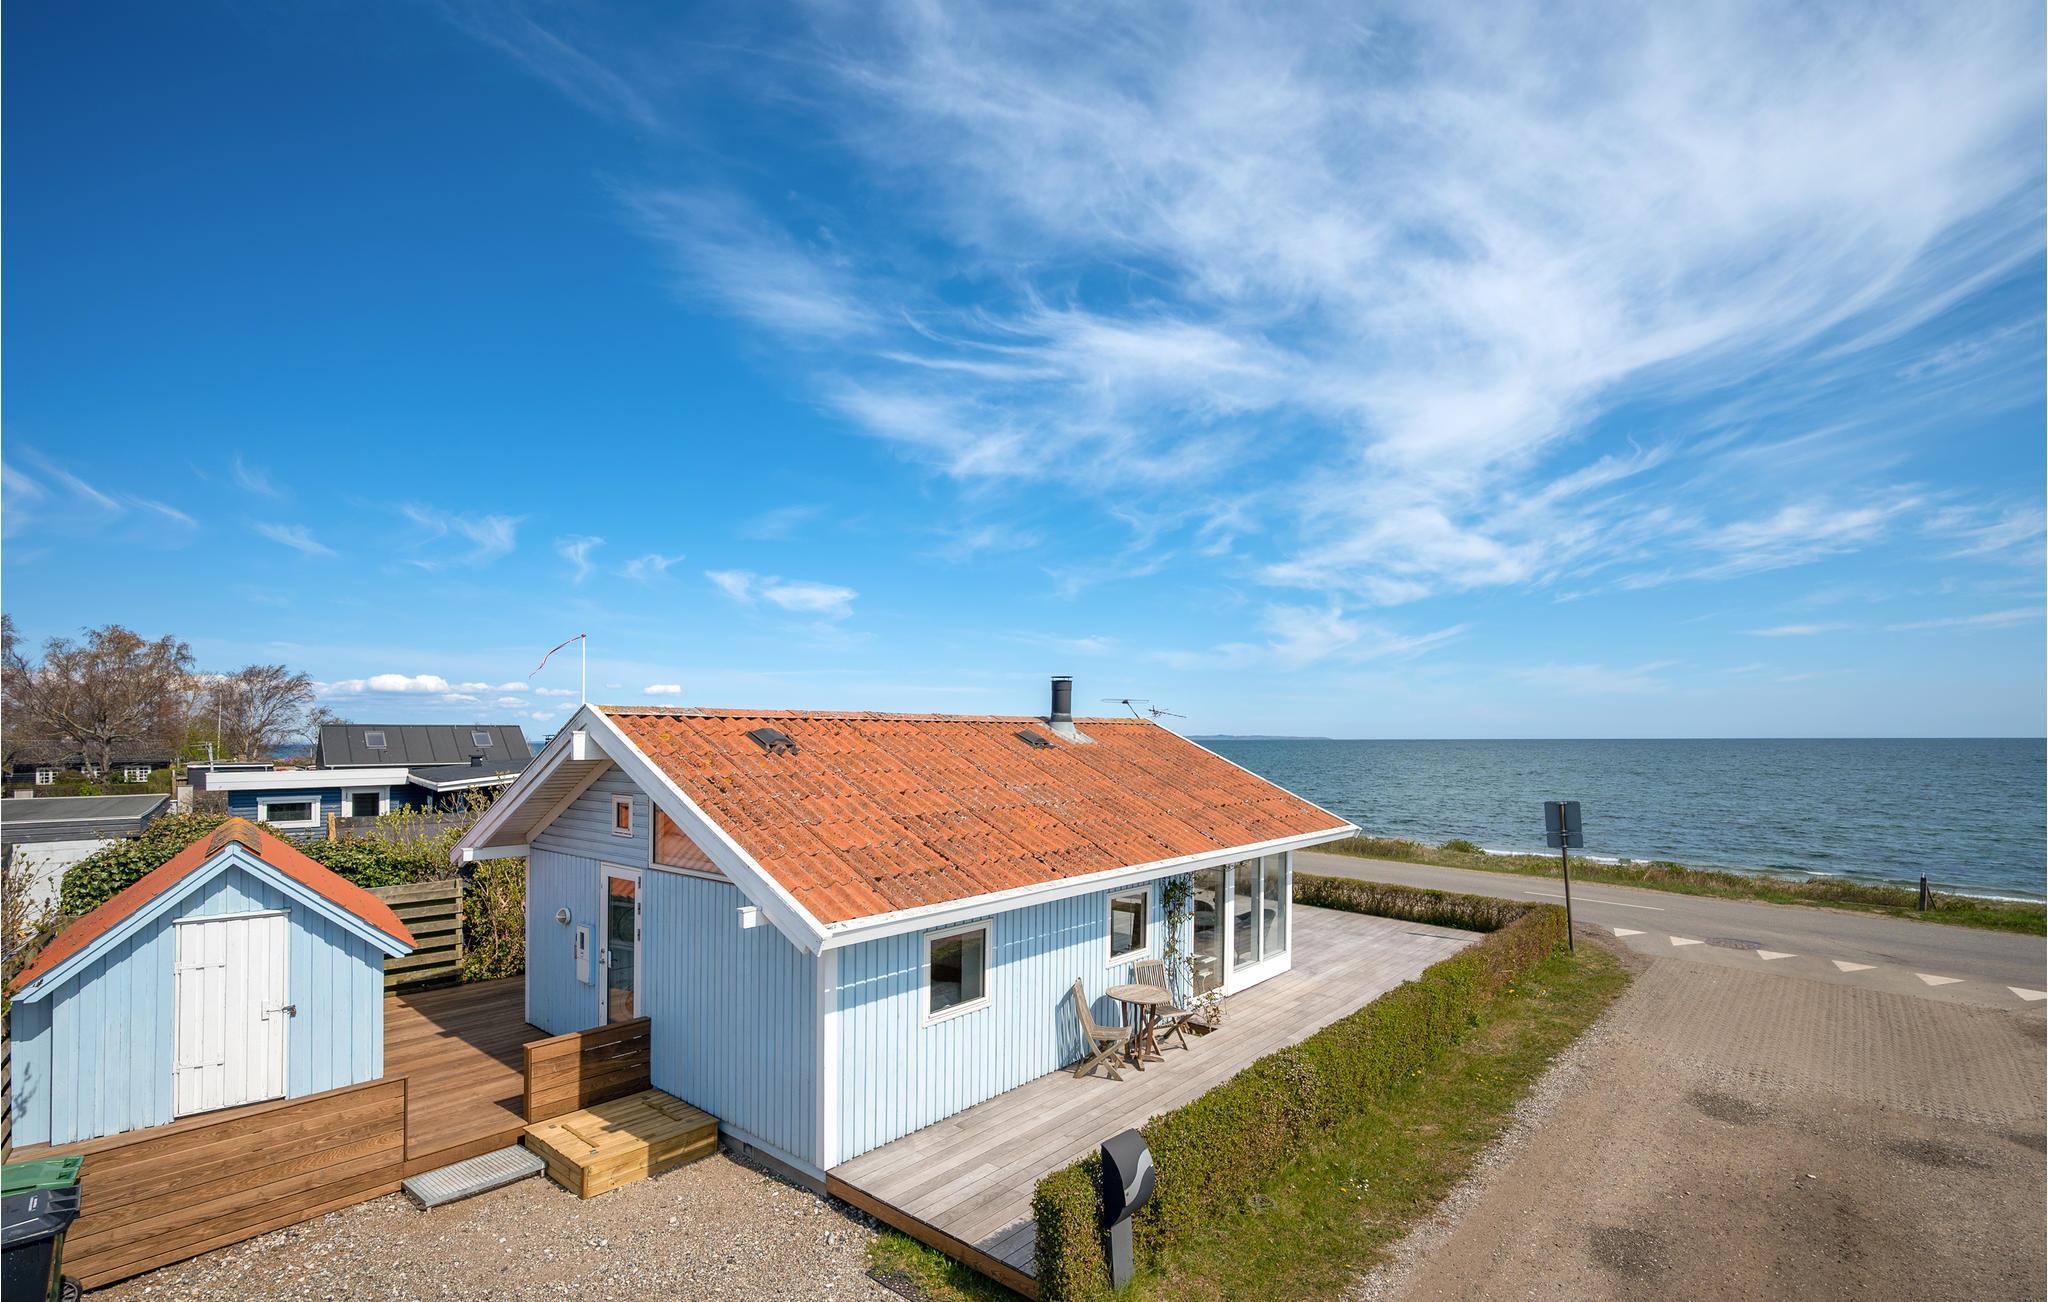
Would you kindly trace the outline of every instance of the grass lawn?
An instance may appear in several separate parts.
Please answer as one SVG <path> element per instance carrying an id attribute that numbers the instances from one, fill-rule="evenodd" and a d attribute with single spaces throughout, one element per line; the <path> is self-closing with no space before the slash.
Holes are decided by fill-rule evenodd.
<path id="1" fill-rule="evenodd" d="M 1553 955 L 1496 1001 L 1465 1040 L 1386 1099 L 1283 1168 L 1253 1205 L 1218 1220 L 1209 1231 L 1180 1247 L 1167 1271 L 1139 1276 L 1133 1295 L 1148 1298 L 1321 1298 L 1334 1296 L 1461 1180 L 1476 1156 L 1505 1128 L 1512 1108 L 1545 1069 L 1620 993 L 1629 978 L 1613 954 L 1590 944 L 1576 957 Z M 1018 1296 L 903 1235 L 884 1230 L 870 1252 L 872 1265 L 933 1302 L 989 1302 Z"/>
<path id="2" fill-rule="evenodd" d="M 1557 1055 L 1584 1031 L 1627 985 L 1628 976 L 1612 953 L 1591 944 L 1577 955 L 1553 955 L 1496 1001 L 1464 1041 L 1377 1103 L 1281 1169 L 1254 1204 L 1222 1218 L 1177 1249 L 1166 1269 L 1135 1280 L 1135 1295 L 1148 1298 L 1324 1298 L 1336 1296 L 1460 1182 L 1479 1153 L 1504 1130 L 1514 1106 Z"/>
<path id="3" fill-rule="evenodd" d="M 2039 905 L 1989 900 L 1936 892 L 1932 910 L 1920 912 L 1915 888 L 1861 883 L 1831 878 L 1787 878 L 1692 868 L 1666 861 L 1608 864 L 1575 857 L 1571 863 L 1574 881 L 1634 886 L 1689 894 L 1847 909 L 1905 918 L 2035 935 L 2048 934 L 2048 912 Z M 1451 841 L 1438 848 L 1403 839 L 1358 837 L 1317 847 L 1322 852 L 1555 879 L 1561 875 L 1555 855 L 1491 855 L 1464 841 Z"/>

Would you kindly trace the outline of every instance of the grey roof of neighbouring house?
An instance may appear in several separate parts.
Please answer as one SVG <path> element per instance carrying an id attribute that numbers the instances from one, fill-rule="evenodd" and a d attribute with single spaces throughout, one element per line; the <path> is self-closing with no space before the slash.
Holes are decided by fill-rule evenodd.
<path id="1" fill-rule="evenodd" d="M 482 754 L 487 768 L 515 762 L 521 767 L 533 754 L 518 725 L 384 725 L 351 723 L 322 726 L 314 757 L 315 767 L 385 766 L 402 767 L 467 764 L 472 755 Z M 367 744 L 370 733 L 382 733 L 385 746 L 378 750 Z"/>
<path id="2" fill-rule="evenodd" d="M 41 841 L 85 839 L 101 836 L 134 836 L 167 809 L 172 799 L 169 794 L 15 798 L 0 799 L 0 840 L 10 845 Z"/>

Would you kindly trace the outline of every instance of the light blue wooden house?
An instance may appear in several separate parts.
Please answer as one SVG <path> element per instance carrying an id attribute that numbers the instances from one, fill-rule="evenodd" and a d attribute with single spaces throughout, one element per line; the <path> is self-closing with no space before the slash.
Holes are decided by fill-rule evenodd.
<path id="1" fill-rule="evenodd" d="M 295 1098 L 375 1079 L 383 1075 L 383 962 L 412 952 L 413 936 L 385 903 L 245 820 L 231 819 L 57 935 L 11 983 L 15 1143 L 62 1144 L 162 1125 L 184 1116 L 277 1098 Z"/>
<path id="2" fill-rule="evenodd" d="M 1235 992 L 1290 968 L 1292 851 L 1354 833 L 1354 826 L 1147 720 L 1072 718 L 1070 682 L 1058 679 L 1047 715 L 1005 717 L 589 706 L 582 708 L 462 840 L 459 858 L 527 858 L 527 1020 L 555 1035 L 645 1015 L 651 1022 L 652 1084 L 717 1116 L 728 1141 L 812 1182 L 838 1164 L 1075 1061 L 1084 1050 L 1070 991 L 1077 980 L 1103 1020 L 1115 1019 L 1104 993 L 1144 958 L 1169 958 L 1195 990 Z M 1164 883 L 1185 878 L 1187 906 L 1169 927 Z"/>

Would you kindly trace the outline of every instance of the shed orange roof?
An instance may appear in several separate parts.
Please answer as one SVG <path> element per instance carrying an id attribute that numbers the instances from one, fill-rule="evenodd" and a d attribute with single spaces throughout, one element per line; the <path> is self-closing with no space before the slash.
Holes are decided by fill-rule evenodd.
<path id="1" fill-rule="evenodd" d="M 1219 852 L 1300 835 L 1348 830 L 1347 822 L 1149 721 L 1111 717 L 1075 720 L 1088 743 L 1060 739 L 1041 718 L 608 706 L 597 708 L 819 922 L 831 924 L 1192 855 Z M 770 753 L 746 734 L 762 726 L 779 729 L 796 744 L 796 753 Z M 1019 738 L 1018 732 L 1033 732 L 1049 743 L 1041 748 Z"/>
<path id="2" fill-rule="evenodd" d="M 16 992 L 86 947 L 217 856 L 231 844 L 240 844 L 263 862 L 407 946 L 416 945 L 410 931 L 385 902 L 305 855 L 290 843 L 239 817 L 231 818 L 66 928 L 38 953 L 10 984 L 10 992 Z"/>

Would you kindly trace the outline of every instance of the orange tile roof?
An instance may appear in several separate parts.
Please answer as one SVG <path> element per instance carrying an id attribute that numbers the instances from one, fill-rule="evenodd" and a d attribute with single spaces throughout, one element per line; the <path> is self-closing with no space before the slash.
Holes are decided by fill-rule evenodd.
<path id="1" fill-rule="evenodd" d="M 217 856 L 231 843 L 238 843 L 272 867 L 411 948 L 416 941 L 385 901 L 334 873 L 287 842 L 244 819 L 231 818 L 66 928 L 57 936 L 10 983 L 10 992 L 16 992 L 86 947 Z"/>
<path id="2" fill-rule="evenodd" d="M 1149 721 L 1111 717 L 1075 720 L 1090 744 L 1061 741 L 1040 718 L 605 706 L 597 708 L 821 923 L 830 924 L 1174 858 L 1348 827 L 1344 821 Z M 745 734 L 763 726 L 780 729 L 797 744 L 798 754 L 769 754 Z M 1038 749 L 1017 738 L 1019 729 L 1037 732 L 1052 744 Z"/>

